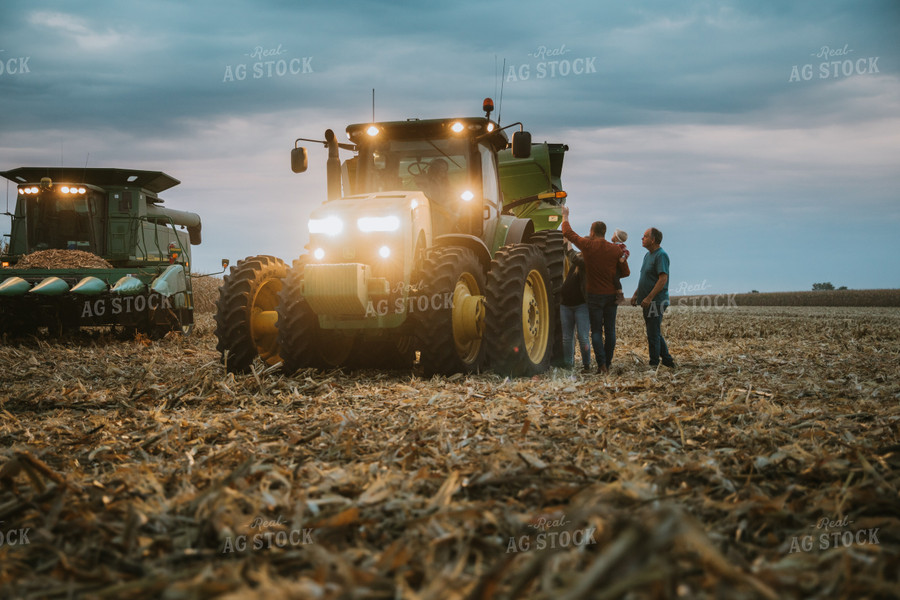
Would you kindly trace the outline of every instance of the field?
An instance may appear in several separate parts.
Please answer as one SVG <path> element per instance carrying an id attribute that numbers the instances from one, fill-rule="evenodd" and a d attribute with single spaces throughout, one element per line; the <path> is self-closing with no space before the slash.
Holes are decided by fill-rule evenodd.
<path id="1" fill-rule="evenodd" d="M 620 308 L 617 356 L 610 377 L 555 370 L 531 380 L 505 380 L 491 374 L 425 380 L 413 373 L 301 372 L 289 377 L 270 369 L 236 377 L 225 373 L 218 360 L 211 314 L 202 314 L 191 339 L 170 334 L 159 342 L 91 334 L 65 345 L 42 339 L 0 346 L 0 534 L 0 596 L 22 598 L 635 598 L 894 598 L 900 577 L 900 311 L 890 308 L 725 307 L 720 309 L 675 307 L 665 315 L 664 330 L 678 365 L 677 371 L 648 369 L 639 309 Z"/>

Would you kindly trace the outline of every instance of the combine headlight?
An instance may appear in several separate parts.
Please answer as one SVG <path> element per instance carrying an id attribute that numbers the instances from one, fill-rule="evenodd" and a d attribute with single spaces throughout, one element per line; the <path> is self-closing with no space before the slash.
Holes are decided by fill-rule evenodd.
<path id="1" fill-rule="evenodd" d="M 387 258 L 391 255 L 391 249 L 387 246 L 382 246 L 378 251 L 379 256 L 386 259 Z"/>
<path id="2" fill-rule="evenodd" d="M 323 248 L 316 248 L 313 253 L 314 258 L 317 260 L 321 260 L 325 257 L 325 252 Z"/>
<path id="3" fill-rule="evenodd" d="M 69 192 L 69 187 L 67 186 L 62 186 L 60 189 L 60 191 L 64 194 L 68 194 Z"/>
<path id="4" fill-rule="evenodd" d="M 464 127 L 463 123 L 459 122 L 454 122 L 451 126 L 451 130 L 455 133 L 459 133 L 463 131 Z"/>
<path id="5" fill-rule="evenodd" d="M 333 216 L 317 219 L 310 219 L 308 223 L 308 229 L 310 234 L 323 234 L 331 236 L 338 235 L 343 229 L 343 222 L 339 217 Z"/>
<path id="6" fill-rule="evenodd" d="M 471 201 L 474 197 L 474 195 L 471 191 L 467 190 L 463 192 L 462 192 L 460 196 L 462 200 L 467 202 Z"/>
<path id="7" fill-rule="evenodd" d="M 357 220 L 357 225 L 360 231 L 365 232 L 390 232 L 398 230 L 400 226 L 400 221 L 398 217 L 394 216 L 388 216 L 384 217 L 362 217 Z"/>
<path id="8" fill-rule="evenodd" d="M 380 132 L 379 128 L 374 125 L 370 125 L 366 130 L 366 133 L 371 137 L 377 136 Z"/>

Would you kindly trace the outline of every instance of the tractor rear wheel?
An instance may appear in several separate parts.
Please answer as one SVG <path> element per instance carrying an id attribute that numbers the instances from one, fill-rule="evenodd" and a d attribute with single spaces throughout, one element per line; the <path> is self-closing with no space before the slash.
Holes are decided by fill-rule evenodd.
<path id="1" fill-rule="evenodd" d="M 278 342 L 283 363 L 282 370 L 287 374 L 291 374 L 302 368 L 333 368 L 346 364 L 353 350 L 354 338 L 337 331 L 322 330 L 319 325 L 318 317 L 309 306 L 302 293 L 303 276 L 306 256 L 295 260 L 284 282 L 278 306 Z"/>
<path id="2" fill-rule="evenodd" d="M 217 347 L 229 372 L 246 372 L 258 355 L 265 364 L 274 365 L 281 360 L 275 326 L 279 294 L 288 268 L 282 260 L 272 256 L 260 255 L 241 260 L 224 279 L 216 305 L 216 325 Z"/>
<path id="3" fill-rule="evenodd" d="M 550 363 L 558 315 L 553 314 L 554 305 L 549 274 L 545 259 L 539 248 L 529 244 L 513 244 L 502 248 L 497 251 L 487 278 L 487 304 L 486 329 L 487 349 L 491 367 L 500 374 L 515 376 L 529 376 L 545 371 Z"/>
<path id="4" fill-rule="evenodd" d="M 483 269 L 474 252 L 465 248 L 443 248 L 430 251 L 423 269 L 424 293 L 427 300 L 426 310 L 413 312 L 411 316 L 415 319 L 417 332 L 420 338 L 421 362 L 425 375 L 463 373 L 475 372 L 483 365 L 485 354 L 484 334 L 485 300 L 484 296 L 485 290 Z M 419 306 L 418 302 L 409 305 Z"/>
<path id="5" fill-rule="evenodd" d="M 550 276 L 551 312 L 554 316 L 554 335 L 551 341 L 551 363 L 561 365 L 563 356 L 562 337 L 562 330 L 560 316 L 561 291 L 568 269 L 565 242 L 565 238 L 560 230 L 541 230 L 529 236 L 528 243 L 539 248 L 545 259 Z"/>

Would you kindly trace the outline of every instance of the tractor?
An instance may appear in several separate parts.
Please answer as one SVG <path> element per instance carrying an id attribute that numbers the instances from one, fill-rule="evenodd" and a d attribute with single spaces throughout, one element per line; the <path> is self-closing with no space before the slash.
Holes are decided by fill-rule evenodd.
<path id="1" fill-rule="evenodd" d="M 558 179 L 566 146 L 559 144 L 534 144 L 520 122 L 502 128 L 489 118 L 494 104 L 488 97 L 483 104 L 485 116 L 362 123 L 346 127 L 349 142 L 339 142 L 332 129 L 325 132 L 324 140 L 297 138 L 290 156 L 294 173 L 306 172 L 310 154 L 300 142 L 322 144 L 326 150 L 327 199 L 308 218 L 309 250 L 290 265 L 268 254 L 241 259 L 225 278 L 217 301 L 216 324 L 217 347 L 229 372 L 246 372 L 258 357 L 267 366 L 279 365 L 288 374 L 304 368 L 411 368 L 417 358 L 425 375 L 479 372 L 488 368 L 507 376 L 527 376 L 545 371 L 561 348 L 558 304 L 566 264 L 564 241 L 558 228 L 565 194 Z M 340 151 L 354 153 L 341 162 Z M 505 131 L 517 127 L 510 138 Z"/>
<path id="2" fill-rule="evenodd" d="M 106 168 L 22 167 L 0 173 L 17 186 L 16 212 L 6 214 L 12 218 L 9 241 L 0 259 L 0 335 L 15 336 L 34 334 L 42 327 L 52 334 L 72 333 L 82 326 L 114 325 L 158 338 L 172 329 L 189 335 L 193 324 L 193 303 L 190 270 L 190 245 L 201 243 L 201 220 L 197 214 L 163 207 L 159 194 L 180 182 L 160 171 Z"/>

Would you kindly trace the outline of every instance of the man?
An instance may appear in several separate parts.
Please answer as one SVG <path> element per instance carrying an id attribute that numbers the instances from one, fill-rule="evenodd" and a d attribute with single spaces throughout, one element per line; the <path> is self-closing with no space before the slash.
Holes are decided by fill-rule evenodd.
<path id="1" fill-rule="evenodd" d="M 620 248 L 605 239 L 606 224 L 600 221 L 592 223 L 590 237 L 582 237 L 573 231 L 568 221 L 569 211 L 568 206 L 562 206 L 562 231 L 565 237 L 582 252 L 585 261 L 587 301 L 591 328 L 591 338 L 599 374 L 607 374 L 612 361 L 615 345 L 615 322 L 617 309 L 615 281 L 618 267 L 618 277 L 628 277 L 630 273 L 627 262 L 620 262 L 624 252 Z"/>
<path id="2" fill-rule="evenodd" d="M 648 251 L 643 260 L 638 287 L 631 300 L 632 307 L 641 304 L 645 322 L 649 351 L 650 366 L 656 368 L 661 361 L 664 366 L 674 368 L 675 364 L 661 333 L 662 316 L 669 303 L 668 289 L 669 271 L 669 257 L 661 247 L 662 234 L 657 228 L 649 228 L 642 236 L 642 245 Z"/>

